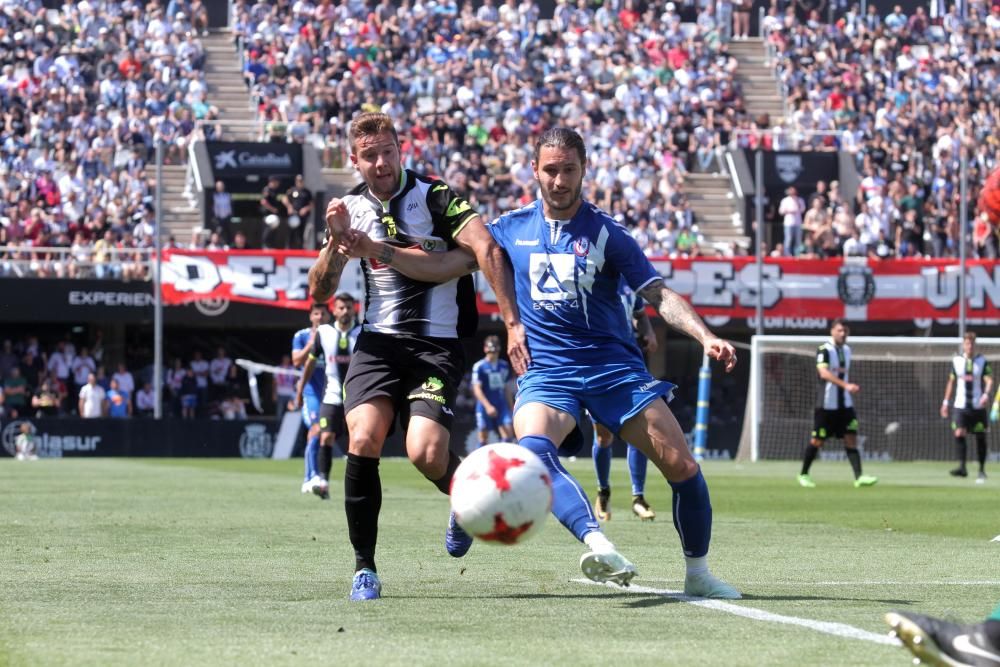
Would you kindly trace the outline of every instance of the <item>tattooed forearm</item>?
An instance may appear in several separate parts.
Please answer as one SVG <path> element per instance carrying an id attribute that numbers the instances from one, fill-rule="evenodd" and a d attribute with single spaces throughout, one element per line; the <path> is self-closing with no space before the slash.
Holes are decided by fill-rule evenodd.
<path id="1" fill-rule="evenodd" d="M 349 258 L 336 252 L 328 246 L 320 252 L 320 256 L 310 271 L 309 275 L 310 293 L 314 302 L 320 303 L 328 301 L 335 293 L 339 285 L 340 276 Z"/>
<path id="2" fill-rule="evenodd" d="M 376 259 L 381 263 L 390 266 L 395 255 L 395 249 L 390 245 L 382 242 L 380 251 Z"/>
<path id="3" fill-rule="evenodd" d="M 660 279 L 641 290 L 640 295 L 655 308 L 667 324 L 701 342 L 711 334 L 704 322 L 688 302 L 675 292 L 666 287 Z"/>

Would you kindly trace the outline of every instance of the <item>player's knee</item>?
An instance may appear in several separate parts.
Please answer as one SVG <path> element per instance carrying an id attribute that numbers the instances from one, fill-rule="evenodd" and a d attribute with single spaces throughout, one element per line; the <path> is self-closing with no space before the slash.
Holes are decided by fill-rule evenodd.
<path id="1" fill-rule="evenodd" d="M 810 439 L 810 445 L 817 448 L 821 448 L 824 444 L 825 440 L 814 437 Z"/>
<path id="2" fill-rule="evenodd" d="M 351 454 L 372 458 L 380 458 L 383 440 L 375 437 L 372 431 L 368 430 L 359 430 L 350 434 L 348 449 Z"/>
<path id="3" fill-rule="evenodd" d="M 328 431 L 324 431 L 320 433 L 320 445 L 327 447 L 331 446 L 335 438 L 333 433 Z"/>

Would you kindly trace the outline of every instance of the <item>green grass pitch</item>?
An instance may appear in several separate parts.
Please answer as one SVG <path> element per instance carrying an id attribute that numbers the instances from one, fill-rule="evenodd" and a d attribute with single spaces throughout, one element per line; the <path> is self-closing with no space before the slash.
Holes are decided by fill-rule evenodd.
<path id="1" fill-rule="evenodd" d="M 342 461 L 336 461 L 330 502 L 299 494 L 301 461 L 51 459 L 27 464 L 3 458 L 0 462 L 0 665 L 737 665 L 908 665 L 908 653 L 886 642 L 882 613 L 897 607 L 970 620 L 982 619 L 1000 597 L 1000 529 L 1000 472 L 984 486 L 946 476 L 947 464 L 868 464 L 865 471 L 882 477 L 876 488 L 853 489 L 847 462 L 816 462 L 817 490 L 800 489 L 795 482 L 797 464 L 709 462 L 705 465 L 716 513 L 711 568 L 745 592 L 744 601 L 697 606 L 667 594 L 682 587 L 683 568 L 665 484 L 651 473 L 647 494 L 659 517 L 643 525 L 629 514 L 626 462 L 614 460 L 612 514 L 607 533 L 640 570 L 633 591 L 583 584 L 577 563 L 584 549 L 553 519 L 535 540 L 514 548 L 476 544 L 465 559 L 451 559 L 443 549 L 447 501 L 404 460 L 385 460 L 382 465 L 384 495 L 378 556 L 384 599 L 355 604 L 346 600 L 353 563 L 342 506 Z M 589 459 L 567 464 L 592 494 L 595 481 Z"/>

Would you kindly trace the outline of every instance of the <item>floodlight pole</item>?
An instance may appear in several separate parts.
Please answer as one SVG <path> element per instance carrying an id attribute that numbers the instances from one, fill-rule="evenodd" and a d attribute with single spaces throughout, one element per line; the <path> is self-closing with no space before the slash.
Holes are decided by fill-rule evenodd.
<path id="1" fill-rule="evenodd" d="M 156 164 L 155 168 L 156 182 L 156 187 L 154 195 L 155 217 L 154 252 L 155 256 L 153 280 L 154 300 L 154 362 L 153 367 L 154 407 L 154 419 L 162 419 L 163 357 L 163 313 L 162 290 L 162 235 L 163 223 L 162 200 L 164 148 L 162 139 L 156 139 Z"/>

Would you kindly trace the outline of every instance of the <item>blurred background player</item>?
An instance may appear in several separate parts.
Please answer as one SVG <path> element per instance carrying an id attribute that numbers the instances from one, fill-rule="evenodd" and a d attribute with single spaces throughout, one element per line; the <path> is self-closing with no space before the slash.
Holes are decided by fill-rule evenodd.
<path id="1" fill-rule="evenodd" d="M 304 479 L 301 489 L 301 493 L 321 493 L 322 481 L 318 474 L 318 452 L 320 436 L 319 415 L 320 403 L 325 387 L 325 359 L 318 355 L 314 365 L 324 372 L 314 373 L 302 389 L 302 402 L 301 406 L 303 423 L 307 429 L 307 441 L 304 457 Z M 310 327 L 299 330 L 293 335 L 291 356 L 293 365 L 297 368 L 303 368 L 316 347 L 316 332 L 318 327 L 330 321 L 330 313 L 326 303 L 314 303 L 309 311 Z"/>
<path id="2" fill-rule="evenodd" d="M 1000 605 L 998 605 L 987 619 L 978 624 L 961 625 L 951 621 L 909 612 L 889 612 L 884 618 L 892 628 L 893 633 L 916 658 L 913 662 L 943 667 L 995 667 L 1000 664 Z"/>
<path id="3" fill-rule="evenodd" d="M 993 381 L 991 365 L 985 357 L 975 351 L 976 334 L 968 331 L 963 338 L 962 353 L 953 358 L 940 412 L 942 418 L 947 418 L 953 389 L 955 389 L 951 426 L 954 433 L 958 462 L 958 467 L 950 471 L 951 476 L 967 477 L 967 449 L 966 434 L 971 432 L 975 435 L 979 468 L 977 483 L 982 484 L 986 481 L 985 464 L 987 453 L 987 419 L 986 406 L 992 393 Z"/>
<path id="4" fill-rule="evenodd" d="M 594 440 L 592 451 L 598 485 L 598 493 L 594 506 L 595 514 L 600 521 L 607 521 L 611 519 L 610 500 L 611 493 L 610 480 L 610 470 L 612 455 L 611 446 L 615 438 L 608 429 L 594 422 Z M 645 301 L 637 295 L 622 281 L 620 288 L 621 300 L 633 329 L 629 331 L 630 336 L 634 332 L 637 342 L 645 354 L 655 354 L 658 344 L 650 320 L 645 309 Z M 632 512 L 643 521 L 655 519 L 655 513 L 643 496 L 647 470 L 648 458 L 634 446 L 627 444 L 627 460 L 632 487 Z"/>
<path id="5" fill-rule="evenodd" d="M 38 459 L 36 445 L 32 425 L 27 422 L 23 422 L 19 428 L 20 432 L 15 439 L 15 445 L 16 459 L 21 461 Z"/>
<path id="6" fill-rule="evenodd" d="M 475 411 L 479 446 L 487 445 L 490 431 L 495 431 L 503 442 L 513 442 L 514 436 L 508 387 L 511 376 L 511 370 L 508 362 L 500 358 L 500 341 L 498 336 L 490 335 L 484 341 L 484 358 L 475 363 L 472 370 L 472 390 L 477 402 Z"/>
<path id="7" fill-rule="evenodd" d="M 344 412 L 344 389 L 343 384 L 361 327 L 355 324 L 354 298 L 349 293 L 341 293 L 334 299 L 333 324 L 323 323 L 316 328 L 314 350 L 308 356 L 302 377 L 298 384 L 294 404 L 299 405 L 303 400 L 303 387 L 309 385 L 319 360 L 323 359 L 326 377 L 318 424 L 320 434 L 316 473 L 320 478 L 319 482 L 313 485 L 312 491 L 323 499 L 329 499 L 329 479 L 336 440 L 347 433 Z"/>
<path id="8" fill-rule="evenodd" d="M 879 481 L 877 477 L 863 475 L 860 454 L 857 449 L 857 438 L 858 424 L 851 396 L 860 390 L 859 385 L 850 382 L 851 349 L 846 343 L 850 327 L 839 317 L 832 322 L 830 331 L 831 339 L 818 348 L 816 365 L 819 383 L 819 393 L 817 405 L 814 411 L 814 427 L 810 441 L 805 448 L 801 472 L 797 479 L 801 486 L 813 489 L 816 485 L 809 473 L 811 466 L 828 437 L 843 438 L 846 454 L 855 476 L 854 487 L 872 486 Z"/>

